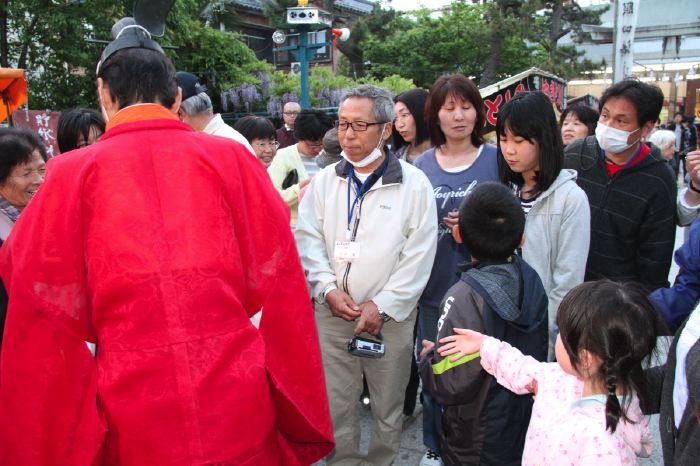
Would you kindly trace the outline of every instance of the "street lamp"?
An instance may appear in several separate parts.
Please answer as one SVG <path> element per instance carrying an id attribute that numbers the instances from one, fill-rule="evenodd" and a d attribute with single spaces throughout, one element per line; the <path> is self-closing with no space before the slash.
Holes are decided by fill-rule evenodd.
<path id="1" fill-rule="evenodd" d="M 273 48 L 273 52 L 289 51 L 300 64 L 301 100 L 301 108 L 310 108 L 309 85 L 309 62 L 313 59 L 320 48 L 334 46 L 336 38 L 342 41 L 349 39 L 350 31 L 347 29 L 332 29 L 332 15 L 324 10 L 312 7 L 307 7 L 309 1 L 299 0 L 298 6 L 288 8 L 286 13 L 287 23 L 283 29 L 296 29 L 299 33 L 299 41 L 298 45 Z M 330 28 L 335 38 L 332 42 L 327 42 L 308 44 L 308 33 L 313 30 L 324 30 Z M 272 35 L 273 42 L 278 45 L 282 45 L 286 39 L 286 33 L 279 28 Z"/>

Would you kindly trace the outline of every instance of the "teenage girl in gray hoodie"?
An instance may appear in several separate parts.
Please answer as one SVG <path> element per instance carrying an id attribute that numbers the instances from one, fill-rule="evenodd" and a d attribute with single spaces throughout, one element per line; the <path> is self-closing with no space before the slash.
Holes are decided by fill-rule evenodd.
<path id="1" fill-rule="evenodd" d="M 551 100 L 542 92 L 524 92 L 516 95 L 500 109 L 496 127 L 498 142 L 498 162 L 501 181 L 514 189 L 526 215 L 525 236 L 522 252 L 523 258 L 539 274 L 549 299 L 549 361 L 554 359 L 554 344 L 558 331 L 556 324 L 556 313 L 562 299 L 570 289 L 583 282 L 590 241 L 590 210 L 586 194 L 575 182 L 577 174 L 574 170 L 563 169 L 563 147 Z"/>

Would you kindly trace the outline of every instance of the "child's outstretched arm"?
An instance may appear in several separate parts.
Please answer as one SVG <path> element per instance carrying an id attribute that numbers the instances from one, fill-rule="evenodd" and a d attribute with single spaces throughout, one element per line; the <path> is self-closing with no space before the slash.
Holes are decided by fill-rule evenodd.
<path id="1" fill-rule="evenodd" d="M 453 330 L 458 334 L 445 337 L 438 341 L 444 345 L 438 348 L 438 352 L 442 357 L 446 357 L 450 355 L 455 355 L 449 359 L 451 362 L 455 362 L 463 357 L 479 352 L 482 344 L 488 337 L 481 333 L 468 329 L 454 328 Z"/>
<path id="2" fill-rule="evenodd" d="M 498 383 L 515 393 L 522 394 L 534 392 L 540 372 L 546 365 L 529 356 L 525 356 L 517 349 L 504 342 L 471 330 L 454 328 L 456 334 L 440 339 L 441 346 L 436 350 L 444 357 L 454 355 L 450 360 L 455 361 L 463 357 L 480 352 L 482 367 L 497 379 Z"/>

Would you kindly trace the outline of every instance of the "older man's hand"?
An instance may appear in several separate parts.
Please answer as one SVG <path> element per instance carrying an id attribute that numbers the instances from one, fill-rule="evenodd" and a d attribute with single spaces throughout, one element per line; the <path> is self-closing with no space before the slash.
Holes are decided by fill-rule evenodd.
<path id="1" fill-rule="evenodd" d="M 332 314 L 336 317 L 338 317 L 348 321 L 354 321 L 361 315 L 360 306 L 357 305 L 348 294 L 338 289 L 334 289 L 327 294 L 325 299 L 330 308 Z"/>
<path id="2" fill-rule="evenodd" d="M 379 311 L 375 303 L 370 301 L 360 304 L 361 314 L 357 325 L 354 332 L 355 336 L 357 336 L 361 333 L 365 332 L 376 336 L 381 330 L 383 323 L 379 315 Z"/>

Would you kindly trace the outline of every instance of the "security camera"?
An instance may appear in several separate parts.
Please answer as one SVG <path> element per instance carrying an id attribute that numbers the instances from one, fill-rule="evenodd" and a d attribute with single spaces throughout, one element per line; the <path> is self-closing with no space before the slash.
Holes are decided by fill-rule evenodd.
<path id="1" fill-rule="evenodd" d="M 323 25 L 331 27 L 332 22 L 332 16 L 327 12 L 318 8 L 300 7 L 287 8 L 287 23 L 292 24 Z"/>

